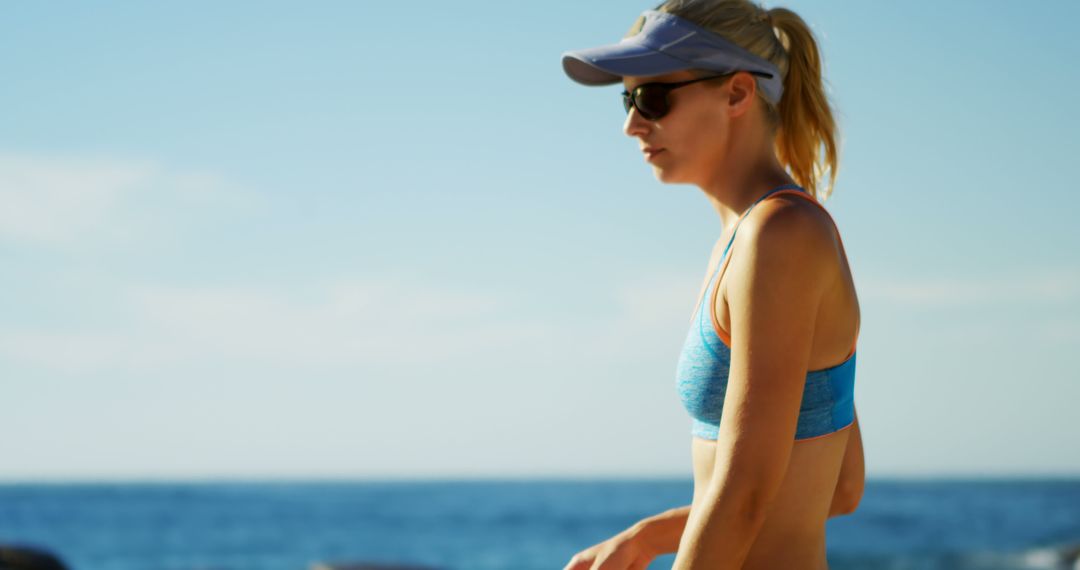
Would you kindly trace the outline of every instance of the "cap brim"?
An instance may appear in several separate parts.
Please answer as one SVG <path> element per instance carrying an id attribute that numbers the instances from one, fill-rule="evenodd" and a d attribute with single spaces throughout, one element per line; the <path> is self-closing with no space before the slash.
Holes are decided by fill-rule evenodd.
<path id="1" fill-rule="evenodd" d="M 590 86 L 608 85 L 621 82 L 624 76 L 647 76 L 658 75 L 691 68 L 692 64 L 631 41 L 624 41 L 619 43 L 592 48 L 567 52 L 562 55 L 562 62 L 564 70 L 571 79 L 579 83 Z"/>

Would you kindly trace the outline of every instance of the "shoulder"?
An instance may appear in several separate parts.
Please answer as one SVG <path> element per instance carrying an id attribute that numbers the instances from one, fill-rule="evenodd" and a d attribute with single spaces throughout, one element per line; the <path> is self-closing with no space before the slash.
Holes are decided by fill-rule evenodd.
<path id="1" fill-rule="evenodd" d="M 835 227 L 831 217 L 821 206 L 805 198 L 788 194 L 768 197 L 756 205 L 742 222 L 737 246 L 741 251 L 733 258 L 732 263 L 743 266 L 737 271 L 745 275 L 766 273 L 791 279 L 782 285 L 805 292 L 816 289 L 820 291 L 835 274 L 839 260 Z"/>
<path id="2" fill-rule="evenodd" d="M 768 240 L 782 240 L 788 238 L 798 238 L 813 245 L 827 246 L 834 243 L 834 225 L 831 217 L 823 206 L 806 198 L 787 193 L 767 198 L 759 203 L 747 216 L 743 223 L 748 233 L 756 236 L 753 241 Z"/>

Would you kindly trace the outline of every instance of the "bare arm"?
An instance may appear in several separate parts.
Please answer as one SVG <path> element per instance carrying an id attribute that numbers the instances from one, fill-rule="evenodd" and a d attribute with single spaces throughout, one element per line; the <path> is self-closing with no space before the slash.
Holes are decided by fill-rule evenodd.
<path id="1" fill-rule="evenodd" d="M 865 472 L 864 457 L 861 434 L 856 413 L 849 438 L 836 488 L 834 494 L 829 517 L 850 514 L 855 511 L 863 495 L 865 480 Z"/>
<path id="2" fill-rule="evenodd" d="M 597 568 L 616 570 L 644 570 L 654 558 L 660 555 L 677 551 L 680 540 L 691 506 L 685 506 L 672 509 L 639 521 L 629 528 L 606 540 L 583 550 L 574 555 L 563 570 L 590 570 Z"/>
<path id="3" fill-rule="evenodd" d="M 676 552 L 691 509 L 690 505 L 674 508 L 642 520 L 631 527 L 630 532 L 648 551 L 656 556 Z"/>
<path id="4" fill-rule="evenodd" d="M 806 213 L 801 204 L 785 201 L 769 201 L 758 208 L 763 213 L 742 223 L 750 238 L 737 248 L 728 270 L 737 272 L 740 278 L 728 285 L 731 345 L 730 370 L 717 441 L 715 464 L 710 480 L 688 518 L 672 570 L 733 570 L 741 568 L 781 487 L 792 452 L 818 308 L 833 275 L 822 261 L 835 252 L 832 229 Z"/>

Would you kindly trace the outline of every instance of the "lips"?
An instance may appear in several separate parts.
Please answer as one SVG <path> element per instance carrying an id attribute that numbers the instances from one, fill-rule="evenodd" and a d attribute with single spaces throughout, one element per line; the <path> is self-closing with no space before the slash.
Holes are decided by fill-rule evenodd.
<path id="1" fill-rule="evenodd" d="M 645 160 L 650 160 L 659 153 L 664 151 L 664 149 L 652 147 L 647 147 L 642 150 Z"/>

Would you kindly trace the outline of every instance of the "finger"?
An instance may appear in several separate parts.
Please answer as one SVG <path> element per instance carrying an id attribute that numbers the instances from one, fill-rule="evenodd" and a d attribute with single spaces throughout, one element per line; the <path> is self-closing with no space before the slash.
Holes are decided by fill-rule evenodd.
<path id="1" fill-rule="evenodd" d="M 582 558 L 577 555 L 576 554 L 562 570 L 589 570 L 589 566 L 591 566 L 587 564 L 588 561 Z"/>
<path id="2" fill-rule="evenodd" d="M 589 570 L 622 570 L 621 568 L 617 568 L 611 561 L 610 557 L 605 556 L 604 555 L 602 559 L 598 556 Z"/>

